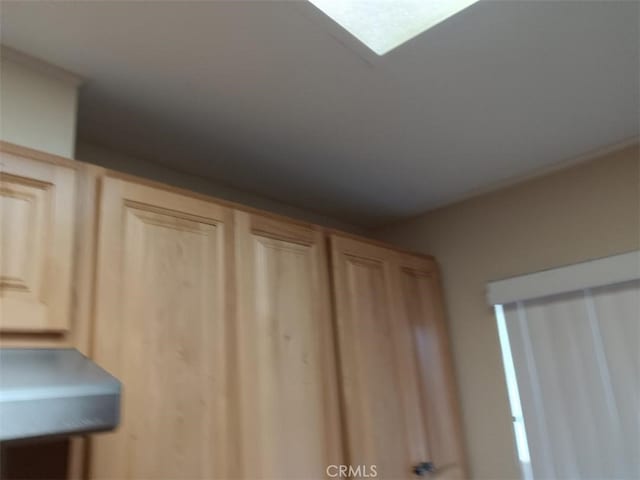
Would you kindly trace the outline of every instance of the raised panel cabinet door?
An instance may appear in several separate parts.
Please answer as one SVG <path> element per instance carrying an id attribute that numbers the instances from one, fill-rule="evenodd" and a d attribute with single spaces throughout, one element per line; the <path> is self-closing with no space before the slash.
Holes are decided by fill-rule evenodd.
<path id="1" fill-rule="evenodd" d="M 63 162 L 48 162 L 33 159 L 5 151 L 0 151 L 0 332 L 63 332 L 69 329 L 70 314 L 75 197 L 75 170 Z"/>
<path id="2" fill-rule="evenodd" d="M 396 256 L 394 251 L 361 241 L 336 235 L 331 235 L 333 286 L 341 367 L 341 375 L 346 423 L 348 462 L 353 469 L 361 469 L 352 476 L 362 478 L 375 472 L 379 478 L 392 479 L 412 478 L 414 466 L 429 459 L 424 417 L 418 391 L 418 380 L 410 325 L 401 311 Z"/>
<path id="3" fill-rule="evenodd" d="M 241 472 L 244 479 L 318 479 L 327 477 L 327 466 L 342 463 L 336 368 L 324 238 L 319 229 L 242 212 L 235 212 L 238 315 L 238 341 L 240 408 L 240 427 L 242 442 Z"/>
<path id="4" fill-rule="evenodd" d="M 92 439 L 90 474 L 92 478 L 119 479 L 201 479 L 226 478 L 228 405 L 226 341 L 232 248 L 230 211 L 214 203 L 179 193 L 113 178 L 103 178 L 99 209 L 99 220 L 94 342 L 93 351 L 96 361 L 123 382 L 121 424 L 115 433 L 99 435 Z"/>
<path id="5" fill-rule="evenodd" d="M 401 295 L 404 313 L 411 326 L 418 368 L 421 397 L 424 407 L 430 454 L 430 458 L 435 468 L 432 478 L 453 479 L 466 478 L 466 469 L 457 396 L 443 304 L 443 299 L 436 262 L 427 258 L 409 255 L 399 255 L 399 270 L 401 278 Z"/>

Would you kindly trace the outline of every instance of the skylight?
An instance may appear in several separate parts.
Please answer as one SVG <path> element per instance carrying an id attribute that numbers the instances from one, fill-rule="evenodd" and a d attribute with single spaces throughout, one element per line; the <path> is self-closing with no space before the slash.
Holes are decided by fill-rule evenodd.
<path id="1" fill-rule="evenodd" d="M 414 37 L 464 9 L 479 0 L 309 0 L 313 4 L 377 54 L 382 55 L 404 43 Z"/>

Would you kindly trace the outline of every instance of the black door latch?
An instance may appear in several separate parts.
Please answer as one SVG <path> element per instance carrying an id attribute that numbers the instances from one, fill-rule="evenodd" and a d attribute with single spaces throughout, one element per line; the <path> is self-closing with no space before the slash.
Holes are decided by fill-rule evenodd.
<path id="1" fill-rule="evenodd" d="M 413 471 L 415 475 L 420 476 L 424 476 L 427 474 L 432 473 L 436 471 L 436 469 L 435 465 L 431 462 L 422 462 L 413 467 Z"/>

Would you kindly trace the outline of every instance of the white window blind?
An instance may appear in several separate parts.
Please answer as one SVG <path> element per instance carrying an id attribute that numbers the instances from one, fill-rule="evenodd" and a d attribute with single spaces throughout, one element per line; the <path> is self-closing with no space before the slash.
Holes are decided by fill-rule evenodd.
<path id="1" fill-rule="evenodd" d="M 589 287 L 575 289 L 533 298 L 526 294 L 497 305 L 496 309 L 519 454 L 525 478 L 546 479 L 640 479 L 640 268 L 636 269 L 635 279 L 629 277 L 629 269 L 617 259 L 602 269 L 602 282 L 589 278 Z M 553 284 L 555 272 L 565 279 L 571 278 L 575 266 L 545 272 L 547 282 Z M 501 283 L 502 292 L 526 292 L 521 276 L 516 287 Z M 539 285 L 527 291 L 540 291 Z M 585 277 L 574 276 L 582 282 Z M 584 275 L 585 269 L 577 268 Z"/>

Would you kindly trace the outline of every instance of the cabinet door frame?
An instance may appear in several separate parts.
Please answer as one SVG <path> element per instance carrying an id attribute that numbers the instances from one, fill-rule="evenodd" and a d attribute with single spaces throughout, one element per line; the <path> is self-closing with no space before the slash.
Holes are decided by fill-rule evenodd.
<path id="1" fill-rule="evenodd" d="M 350 464 L 375 464 L 375 458 L 371 458 L 375 451 L 371 437 L 365 434 L 367 424 L 375 420 L 366 417 L 363 407 L 367 400 L 363 396 L 359 383 L 363 381 L 358 375 L 356 356 L 353 352 L 358 342 L 358 334 L 349 320 L 351 314 L 350 309 L 349 288 L 347 284 L 347 258 L 351 257 L 358 261 L 370 261 L 382 265 L 385 280 L 386 302 L 388 306 L 390 319 L 396 322 L 406 322 L 399 299 L 399 288 L 397 270 L 398 255 L 396 251 L 375 244 L 345 236 L 333 234 L 330 237 L 335 309 L 341 369 L 342 394 L 346 419 L 348 454 Z M 402 439 L 396 440 L 405 442 L 406 456 L 403 460 L 406 465 L 406 479 L 412 476 L 412 466 L 422 461 L 428 460 L 429 454 L 426 433 L 422 427 L 424 415 L 419 399 L 416 369 L 408 326 L 398 325 L 398 328 L 391 328 L 391 338 L 394 360 L 395 373 L 401 386 L 398 393 L 403 414 Z M 385 472 L 377 472 L 383 476 Z"/>
<path id="2" fill-rule="evenodd" d="M 4 333 L 44 333 L 63 334 L 70 330 L 72 310 L 72 279 L 74 268 L 74 250 L 76 194 L 76 165 L 73 161 L 1 142 L 0 147 L 0 175 L 2 182 L 2 191 L 9 197 L 22 198 L 32 210 L 30 218 L 24 219 L 34 231 L 26 232 L 27 240 L 35 242 L 26 254 L 37 255 L 24 278 L 6 278 L 0 287 L 4 291 L 0 297 L 0 311 L 2 315 L 0 331 Z M 9 252 L 1 251 L 0 255 L 4 257 Z M 0 204 L 0 216 L 4 214 Z"/>
<path id="3" fill-rule="evenodd" d="M 138 183 L 129 179 L 106 176 L 101 178 L 100 189 L 94 311 L 94 329 L 92 337 L 92 354 L 94 359 L 115 376 L 125 380 L 132 365 L 122 365 L 120 352 L 124 330 L 122 314 L 123 309 L 120 279 L 124 270 L 122 245 L 121 241 L 125 226 L 125 209 L 130 208 L 146 212 L 164 214 L 171 212 L 180 218 L 214 226 L 219 229 L 216 261 L 220 265 L 215 284 L 221 289 L 220 302 L 216 307 L 218 322 L 212 322 L 210 336 L 214 341 L 214 353 L 216 360 L 210 367 L 216 379 L 215 407 L 211 413 L 217 431 L 213 440 L 217 465 L 211 477 L 226 478 L 230 447 L 227 441 L 228 429 L 228 364 L 228 350 L 229 320 L 232 310 L 231 287 L 233 280 L 230 268 L 233 256 L 233 233 L 231 212 L 228 208 L 185 192 Z M 95 448 L 100 448 L 101 467 L 110 464 L 108 469 L 120 478 L 126 478 L 123 454 L 124 442 L 97 445 L 98 439 L 93 439 L 89 465 L 90 476 L 103 475 L 103 471 L 97 473 Z M 123 399 L 132 392 L 127 390 L 125 382 L 123 390 Z M 127 421 L 127 412 L 123 411 L 121 423 Z"/>
<path id="4" fill-rule="evenodd" d="M 265 244 L 272 242 L 283 242 L 310 249 L 309 254 L 313 262 L 314 285 L 313 300 L 314 318 L 318 323 L 316 331 L 320 332 L 320 367 L 323 380 L 322 390 L 323 394 L 322 404 L 326 421 L 323 441 L 327 465 L 343 463 L 336 356 L 329 290 L 325 237 L 320 227 L 289 221 L 274 217 L 236 210 L 234 214 L 236 234 L 237 316 L 236 328 L 238 369 L 236 378 L 239 391 L 238 428 L 240 436 L 241 464 L 238 468 L 242 478 L 264 478 L 264 469 L 270 470 L 269 452 L 262 451 L 266 446 L 259 439 L 261 432 L 261 414 L 254 400 L 259 397 L 258 384 L 253 366 L 258 362 L 254 312 L 256 308 L 255 248 L 256 236 L 264 240 Z"/>
<path id="5" fill-rule="evenodd" d="M 420 395 L 424 410 L 427 433 L 430 449 L 431 459 L 438 470 L 445 476 L 451 471 L 457 470 L 460 477 L 467 478 L 468 474 L 459 403 L 452 354 L 446 321 L 446 313 L 441 279 L 438 266 L 434 259 L 406 253 L 398 253 L 398 266 L 401 275 L 405 273 L 428 279 L 431 291 L 430 300 L 432 306 L 430 319 L 427 314 L 411 319 L 405 304 L 402 313 L 412 325 L 413 335 L 415 346 L 416 364 L 418 368 Z M 443 451 L 439 435 L 439 427 L 445 422 L 449 439 L 449 448 L 454 451 Z M 435 333 L 435 339 L 430 342 L 436 345 L 436 351 L 432 351 L 424 340 L 420 338 L 420 334 L 425 332 Z M 429 393 L 437 388 L 438 398 L 434 401 Z M 422 368 L 426 365 L 436 366 L 430 369 Z"/>

